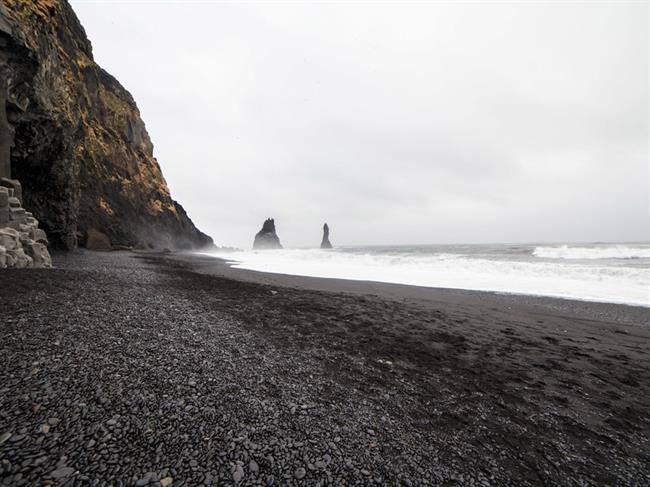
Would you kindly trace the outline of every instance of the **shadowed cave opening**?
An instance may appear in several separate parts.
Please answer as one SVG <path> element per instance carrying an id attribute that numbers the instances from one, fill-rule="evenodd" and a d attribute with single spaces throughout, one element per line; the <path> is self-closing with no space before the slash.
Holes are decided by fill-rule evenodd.
<path id="1" fill-rule="evenodd" d="M 53 248 L 71 248 L 74 244 L 69 233 L 64 230 L 70 214 L 70 182 L 55 172 L 57 162 L 65 152 L 61 130 L 45 117 L 39 118 L 37 113 L 29 112 L 6 98 L 0 119 L 3 134 L 0 138 L 1 161 L 3 166 L 2 171 L 8 177 L 19 180 L 23 188 L 23 206 L 34 214 L 49 237 Z"/>

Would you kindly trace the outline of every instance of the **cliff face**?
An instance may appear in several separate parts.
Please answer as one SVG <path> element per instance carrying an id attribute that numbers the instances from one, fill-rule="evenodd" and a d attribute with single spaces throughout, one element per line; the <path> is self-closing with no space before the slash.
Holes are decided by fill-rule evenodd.
<path id="1" fill-rule="evenodd" d="M 133 98 L 115 79 L 94 62 L 90 43 L 83 28 L 66 0 L 0 0 L 0 175 L 19 179 L 23 186 L 23 206 L 31 211 L 40 222 L 55 247 L 73 249 L 88 230 L 95 229 L 107 234 L 114 244 L 161 248 L 166 247 L 187 248 L 211 245 L 213 241 L 195 227 L 181 206 L 173 200 L 159 166 L 153 155 L 153 147 Z"/>

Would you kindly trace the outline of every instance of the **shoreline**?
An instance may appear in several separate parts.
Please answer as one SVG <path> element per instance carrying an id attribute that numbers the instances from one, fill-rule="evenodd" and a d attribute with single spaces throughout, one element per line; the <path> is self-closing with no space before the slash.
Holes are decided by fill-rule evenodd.
<path id="1" fill-rule="evenodd" d="M 190 255 L 136 252 L 80 253 L 53 254 L 55 269 L 4 270 L 12 285 L 0 288 L 4 340 L 0 341 L 0 485 L 82 484 L 142 486 L 221 485 L 567 485 L 644 485 L 650 482 L 647 446 L 650 442 L 650 329 L 635 322 L 635 311 L 621 306 L 588 306 L 550 300 L 531 302 L 485 293 L 434 291 L 368 283 L 339 283 L 246 273 Z"/>
<path id="2" fill-rule="evenodd" d="M 250 282 L 317 291 L 336 292 L 379 296 L 400 301 L 409 301 L 432 306 L 441 303 L 463 305 L 482 305 L 487 307 L 502 306 L 513 306 L 525 312 L 557 313 L 583 319 L 650 327 L 650 307 L 622 303 L 595 301 L 549 296 L 454 288 L 430 287 L 374 281 L 316 277 L 277 273 L 235 268 L 228 259 L 198 252 L 169 254 L 168 258 L 191 265 L 192 269 L 197 272 L 225 277 Z"/>
<path id="3" fill-rule="evenodd" d="M 437 289 L 449 289 L 594 302 L 650 308 L 650 283 L 648 271 L 649 244 L 631 248 L 605 248 L 602 243 L 584 247 L 563 247 L 567 252 L 562 252 L 560 248 L 526 244 L 518 245 L 500 244 L 496 245 L 422 246 L 380 246 L 376 251 L 368 247 L 335 248 L 333 252 L 312 248 L 289 248 L 276 252 L 264 252 L 236 249 L 215 250 L 195 253 L 223 259 L 238 268 L 255 271 L 298 275 L 308 277 L 379 282 Z"/>

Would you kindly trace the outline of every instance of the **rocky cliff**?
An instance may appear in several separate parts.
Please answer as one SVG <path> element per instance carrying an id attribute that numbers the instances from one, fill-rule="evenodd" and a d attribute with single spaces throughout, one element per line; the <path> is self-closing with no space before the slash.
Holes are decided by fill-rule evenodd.
<path id="1" fill-rule="evenodd" d="M 213 241 L 195 227 L 181 206 L 171 198 L 169 190 L 153 153 L 153 147 L 133 98 L 119 82 L 94 62 L 90 42 L 70 5 L 64 0 L 0 0 L 0 176 L 19 179 L 23 187 L 23 204 L 40 222 L 55 247 L 73 249 L 89 230 L 97 230 L 106 234 L 114 244 L 158 248 L 166 247 L 187 248 L 211 245 Z"/>

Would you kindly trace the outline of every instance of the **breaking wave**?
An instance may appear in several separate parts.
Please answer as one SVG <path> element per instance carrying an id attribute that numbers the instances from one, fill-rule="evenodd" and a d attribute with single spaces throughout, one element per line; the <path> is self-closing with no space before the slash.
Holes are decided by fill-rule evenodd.
<path id="1" fill-rule="evenodd" d="M 627 260 L 597 260 L 611 259 L 614 251 L 610 249 L 598 249 L 592 253 L 588 247 L 573 248 L 566 247 L 503 246 L 497 249 L 493 246 L 488 248 L 474 247 L 470 250 L 465 247 L 428 248 L 412 247 L 378 249 L 371 247 L 339 248 L 328 252 L 317 249 L 291 249 L 260 251 L 217 252 L 210 254 L 231 261 L 233 267 L 265 272 L 327 278 L 374 281 L 430 287 L 450 288 L 557 297 L 593 301 L 650 306 L 650 259 L 628 260 L 633 256 L 649 255 L 621 246 L 615 258 Z M 568 261 L 578 255 L 588 260 Z M 546 259 L 539 259 L 542 253 Z"/>
<path id="2" fill-rule="evenodd" d="M 588 259 L 592 260 L 599 259 L 633 259 L 650 258 L 650 245 L 646 246 L 611 245 L 589 246 L 576 246 L 563 245 L 559 246 L 539 246 L 534 249 L 533 254 L 536 257 L 550 259 L 571 259 L 575 260 Z"/>

